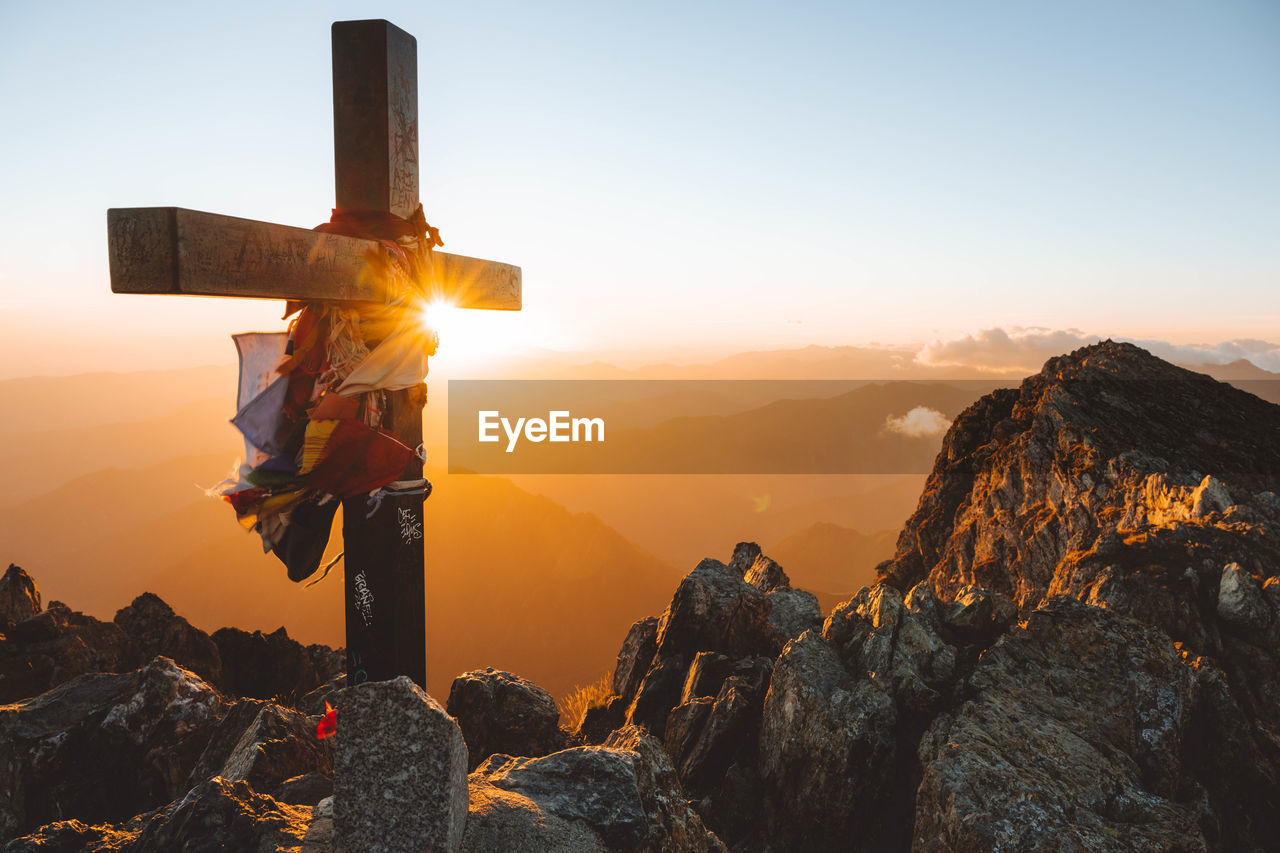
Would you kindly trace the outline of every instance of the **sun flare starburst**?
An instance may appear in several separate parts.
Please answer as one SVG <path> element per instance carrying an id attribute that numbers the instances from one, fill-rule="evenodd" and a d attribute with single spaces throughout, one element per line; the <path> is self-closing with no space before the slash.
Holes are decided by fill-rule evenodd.
<path id="1" fill-rule="evenodd" d="M 418 309 L 418 320 L 424 327 L 441 334 L 446 334 L 452 329 L 456 329 L 464 312 L 456 303 L 444 297 L 433 297 L 423 303 Z"/>

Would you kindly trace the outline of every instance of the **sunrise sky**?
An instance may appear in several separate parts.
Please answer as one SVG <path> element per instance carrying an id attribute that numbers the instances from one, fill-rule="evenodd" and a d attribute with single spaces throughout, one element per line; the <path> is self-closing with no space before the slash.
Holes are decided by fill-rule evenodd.
<path id="1" fill-rule="evenodd" d="M 1272 2 L 872 3 L 351 3 L 345 2 L 85 3 L 0 2 L 0 377 L 231 362 L 231 331 L 279 328 L 279 304 L 112 295 L 107 280 L 106 208 L 173 205 L 308 227 L 328 218 L 333 193 L 329 26 L 333 20 L 385 17 L 418 37 L 423 202 L 450 250 L 522 265 L 526 311 L 472 318 L 459 333 L 475 351 L 531 346 L 555 349 L 756 349 L 875 341 L 918 346 L 1026 327 L 1213 345 L 1234 339 L 1260 363 L 1279 368 L 1280 295 L 1280 6 Z"/>

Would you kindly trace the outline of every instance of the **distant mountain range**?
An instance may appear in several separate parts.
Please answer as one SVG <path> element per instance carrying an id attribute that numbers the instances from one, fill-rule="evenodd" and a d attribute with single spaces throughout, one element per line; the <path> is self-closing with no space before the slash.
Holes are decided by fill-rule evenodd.
<path id="1" fill-rule="evenodd" d="M 667 596 L 679 570 L 637 547 L 589 513 L 571 513 L 547 498 L 532 495 L 499 478 L 451 477 L 432 470 L 435 489 L 426 513 L 429 682 L 432 689 L 446 693 L 453 676 L 467 668 L 492 665 L 535 674 L 551 689 L 562 692 L 605 671 L 612 659 L 617 635 Z M 269 631 L 282 625 L 302 641 L 343 645 L 341 570 L 311 588 L 290 583 L 276 558 L 262 553 L 256 536 L 239 529 L 228 506 L 199 492 L 192 481 L 226 462 L 220 454 L 169 460 L 146 468 L 102 470 L 82 476 L 49 493 L 7 506 L 0 514 L 1 559 L 40 569 L 46 595 L 105 619 L 130 600 L 130 589 L 156 592 L 199 627 L 210 631 L 224 624 Z M 337 553 L 340 538 L 336 534 L 329 551 Z"/>
<path id="2" fill-rule="evenodd" d="M 875 582 L 874 566 L 893 555 L 897 537 L 896 531 L 887 530 L 868 535 L 851 528 L 820 520 L 774 544 L 769 550 L 778 564 L 794 567 L 789 574 L 802 573 L 811 591 L 833 594 L 840 600 L 846 599 L 856 591 Z"/>

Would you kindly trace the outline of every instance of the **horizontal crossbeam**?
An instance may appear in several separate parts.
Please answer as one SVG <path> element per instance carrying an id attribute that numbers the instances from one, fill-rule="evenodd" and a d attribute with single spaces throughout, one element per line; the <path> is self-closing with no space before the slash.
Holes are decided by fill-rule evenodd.
<path id="1" fill-rule="evenodd" d="M 115 292 L 276 299 L 384 302 L 389 298 L 376 261 L 386 253 L 378 242 L 174 207 L 120 208 L 107 210 L 111 288 Z M 521 269 L 515 266 L 436 251 L 433 256 L 430 290 L 465 308 L 521 310 Z"/>

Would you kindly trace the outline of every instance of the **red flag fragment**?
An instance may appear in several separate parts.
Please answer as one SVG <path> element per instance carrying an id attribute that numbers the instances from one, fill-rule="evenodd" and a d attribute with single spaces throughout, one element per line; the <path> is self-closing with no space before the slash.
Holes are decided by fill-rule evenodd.
<path id="1" fill-rule="evenodd" d="M 333 736 L 336 732 L 336 710 L 326 701 L 325 706 L 326 712 L 316 728 L 316 738 L 323 739 Z"/>

